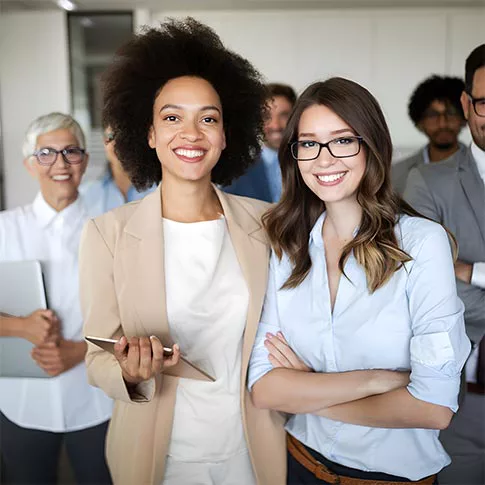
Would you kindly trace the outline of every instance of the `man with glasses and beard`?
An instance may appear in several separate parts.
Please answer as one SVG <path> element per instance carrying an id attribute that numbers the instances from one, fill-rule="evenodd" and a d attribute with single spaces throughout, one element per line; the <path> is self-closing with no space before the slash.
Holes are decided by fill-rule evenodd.
<path id="1" fill-rule="evenodd" d="M 435 75 L 425 80 L 417 86 L 411 97 L 408 107 L 408 113 L 416 128 L 428 138 L 429 143 L 408 158 L 399 162 L 392 167 L 392 176 L 394 188 L 401 194 L 403 193 L 408 175 L 411 170 L 419 165 L 438 162 L 448 158 L 459 150 L 464 150 L 465 146 L 458 141 L 458 135 L 466 122 L 460 102 L 460 97 L 464 87 L 463 81 L 456 77 L 441 77 Z"/>
<path id="2" fill-rule="evenodd" d="M 284 130 L 296 99 L 296 93 L 289 85 L 273 83 L 267 85 L 269 96 L 268 100 L 269 114 L 264 126 L 264 142 L 259 160 L 242 176 L 223 189 L 228 193 L 255 198 L 269 202 L 276 202 L 280 199 L 282 188 L 281 174 L 278 157 L 278 152 Z"/>
<path id="3" fill-rule="evenodd" d="M 483 485 L 485 481 L 485 257 L 485 43 L 472 51 L 466 61 L 465 72 L 465 88 L 461 95 L 461 102 L 473 140 L 470 147 L 459 151 L 447 161 L 431 166 L 423 165 L 412 170 L 409 175 L 404 195 L 405 199 L 417 210 L 447 227 L 456 237 L 459 248 L 458 259 L 454 265 L 458 292 L 465 306 L 465 323 L 468 336 L 474 345 L 466 367 L 466 393 L 460 408 L 449 428 L 442 432 L 440 438 L 452 459 L 452 464 L 440 473 L 439 479 L 440 485 Z"/>

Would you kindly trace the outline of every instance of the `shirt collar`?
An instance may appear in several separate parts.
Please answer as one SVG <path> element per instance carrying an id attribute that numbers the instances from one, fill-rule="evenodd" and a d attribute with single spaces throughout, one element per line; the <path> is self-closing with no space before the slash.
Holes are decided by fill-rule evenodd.
<path id="1" fill-rule="evenodd" d="M 41 192 L 39 192 L 36 197 L 33 203 L 33 212 L 41 228 L 45 228 L 57 218 L 61 217 L 66 221 L 74 221 L 85 212 L 82 200 L 80 194 L 76 200 L 60 212 L 58 212 L 49 205 L 45 200 Z"/>
<path id="2" fill-rule="evenodd" d="M 324 211 L 319 217 L 313 227 L 310 233 L 309 240 L 310 246 L 312 243 L 318 247 L 323 247 L 323 243 L 322 230 L 324 221 L 326 217 L 326 212 Z"/>
<path id="3" fill-rule="evenodd" d="M 309 240 L 309 245 L 313 244 L 317 246 L 322 248 L 324 247 L 322 234 L 323 224 L 325 220 L 326 216 L 326 211 L 324 211 L 319 217 L 313 227 L 310 233 Z M 356 237 L 359 229 L 359 226 L 354 229 L 353 233 L 353 237 Z"/>
<path id="4" fill-rule="evenodd" d="M 429 154 L 428 149 L 429 145 L 427 145 L 423 148 L 422 157 L 423 155 L 423 160 L 424 164 L 429 164 L 430 162 Z"/>
<path id="5" fill-rule="evenodd" d="M 477 165 L 477 167 L 481 177 L 485 184 L 485 151 L 480 149 L 476 144 L 477 143 L 473 142 L 471 144 L 471 152 L 474 159 Z"/>
<path id="6" fill-rule="evenodd" d="M 270 148 L 265 145 L 263 145 L 261 152 L 261 156 L 264 162 L 267 163 L 271 163 L 278 162 L 278 153 L 277 151 Z"/>

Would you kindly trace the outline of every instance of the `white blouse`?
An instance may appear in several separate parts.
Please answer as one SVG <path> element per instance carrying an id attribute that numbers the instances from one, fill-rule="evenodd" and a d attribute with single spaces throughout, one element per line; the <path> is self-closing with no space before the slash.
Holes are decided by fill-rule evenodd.
<path id="1" fill-rule="evenodd" d="M 174 419 L 169 455 L 172 460 L 194 462 L 212 462 L 225 460 L 238 455 L 247 455 L 241 415 L 240 392 L 242 340 L 247 316 L 249 294 L 227 228 L 225 219 L 192 223 L 181 223 L 163 219 L 166 292 L 168 321 L 173 339 L 179 344 L 183 355 L 215 378 L 215 382 L 210 382 L 181 378 L 178 385 Z"/>
<path id="2" fill-rule="evenodd" d="M 44 275 L 49 306 L 60 318 L 62 335 L 66 340 L 82 341 L 82 318 L 79 301 L 78 274 L 78 250 L 83 225 L 91 215 L 85 207 L 80 197 L 61 212 L 56 212 L 39 193 L 33 204 L 0 213 L 0 261 L 40 260 Z M 85 366 L 83 362 L 56 377 L 42 379 L 26 378 L 0 378 L 0 410 L 9 420 L 22 427 L 54 432 L 76 431 L 100 424 L 111 417 L 112 401 L 100 390 L 89 385 Z"/>

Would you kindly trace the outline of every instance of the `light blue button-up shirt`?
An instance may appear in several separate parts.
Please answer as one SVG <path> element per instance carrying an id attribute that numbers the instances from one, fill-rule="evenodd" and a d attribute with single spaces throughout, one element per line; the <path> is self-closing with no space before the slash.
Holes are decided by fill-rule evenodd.
<path id="1" fill-rule="evenodd" d="M 291 347 L 303 361 L 317 372 L 341 372 L 365 369 L 412 370 L 411 379 L 407 389 L 417 399 L 445 406 L 456 412 L 461 370 L 470 351 L 470 343 L 465 332 L 462 301 L 457 297 L 452 257 L 447 234 L 441 226 L 426 219 L 404 216 L 396 226 L 396 233 L 401 246 L 413 259 L 393 275 L 387 283 L 372 294 L 368 292 L 365 271 L 351 254 L 344 269 L 349 279 L 341 277 L 333 313 L 331 309 L 322 232 L 324 217 L 323 213 L 311 231 L 309 249 L 312 265 L 309 275 L 296 289 L 280 289 L 291 273 L 293 267 L 285 254 L 281 261 L 272 253 L 266 299 L 250 363 L 248 382 L 249 388 L 272 368 L 264 342 L 266 333 L 281 330 Z M 417 480 L 437 472 L 451 462 L 438 439 L 439 431 L 427 429 L 385 429 L 347 424 L 311 414 L 292 415 L 287 424 L 287 430 L 300 441 L 333 461 L 346 466 L 366 471 L 376 471 Z"/>
<path id="2" fill-rule="evenodd" d="M 85 183 L 81 186 L 79 190 L 82 195 L 84 202 L 89 208 L 90 213 L 96 215 L 100 215 L 124 204 L 131 201 L 139 200 L 155 189 L 155 185 L 146 191 L 138 192 L 132 185 L 128 190 L 126 200 L 114 181 L 111 172 L 107 170 L 103 177 L 97 180 Z"/>
<path id="3" fill-rule="evenodd" d="M 269 189 L 271 194 L 271 202 L 277 202 L 280 200 L 282 191 L 282 179 L 278 156 L 278 152 L 264 145 L 263 146 L 261 152 L 261 158 L 263 162 L 267 180 Z"/>

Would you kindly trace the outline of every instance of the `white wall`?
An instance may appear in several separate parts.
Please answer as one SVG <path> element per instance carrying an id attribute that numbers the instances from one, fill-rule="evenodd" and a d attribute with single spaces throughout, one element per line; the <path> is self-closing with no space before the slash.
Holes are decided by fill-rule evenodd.
<path id="1" fill-rule="evenodd" d="M 11 208 L 27 203 L 33 199 L 37 191 L 37 184 L 28 174 L 23 166 L 21 149 L 24 133 L 29 123 L 37 117 L 52 111 L 68 112 L 70 108 L 70 97 L 66 23 L 64 13 L 60 11 L 35 12 L 3 14 L 0 18 L 0 102 L 3 136 L 5 191 L 6 208 Z"/>
<path id="2" fill-rule="evenodd" d="M 465 59 L 473 48 L 485 41 L 485 8 L 382 9 L 353 9 L 282 11 L 195 11 L 191 12 L 161 11 L 152 14 L 152 24 L 155 25 L 166 17 L 183 17 L 189 14 L 214 28 L 226 45 L 247 58 L 265 75 L 268 81 L 279 81 L 291 84 L 299 91 L 315 80 L 337 75 L 348 77 L 366 86 L 379 100 L 386 114 L 397 151 L 397 156 L 408 153 L 425 142 L 425 137 L 417 131 L 407 116 L 407 105 L 410 94 L 418 83 L 433 73 L 463 76 Z M 462 138 L 469 141 L 469 134 L 464 132 Z"/>

